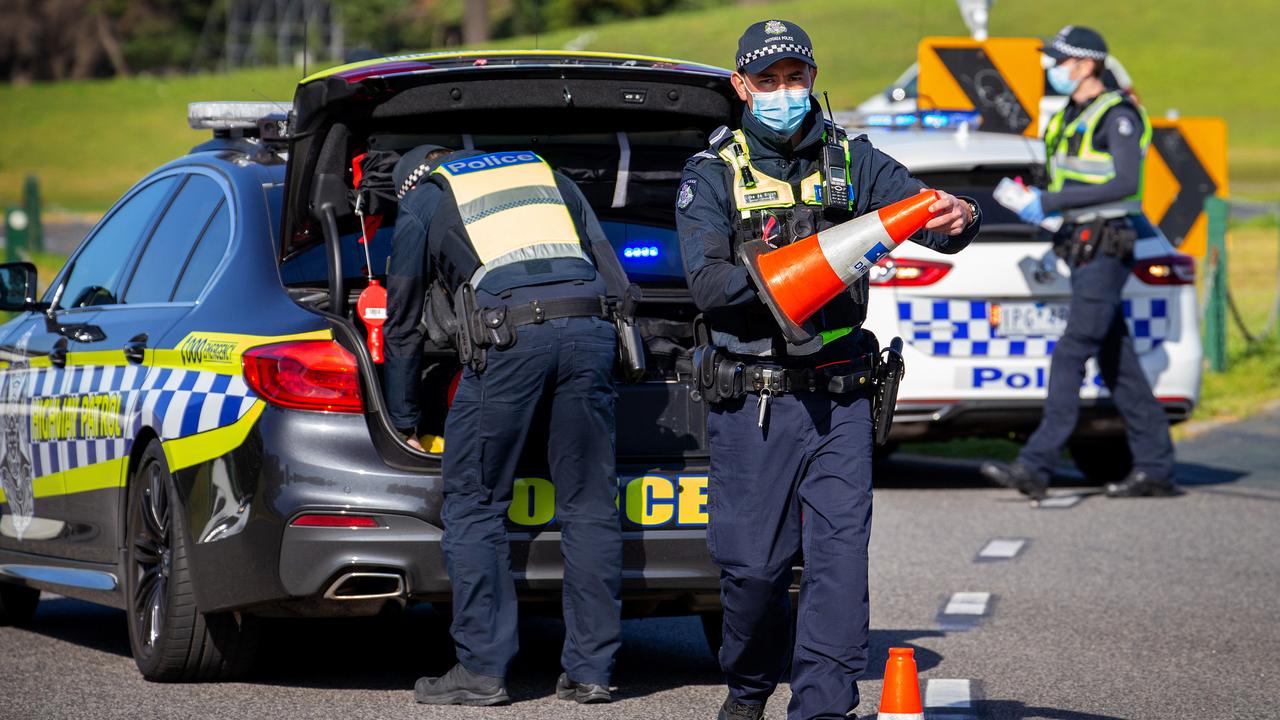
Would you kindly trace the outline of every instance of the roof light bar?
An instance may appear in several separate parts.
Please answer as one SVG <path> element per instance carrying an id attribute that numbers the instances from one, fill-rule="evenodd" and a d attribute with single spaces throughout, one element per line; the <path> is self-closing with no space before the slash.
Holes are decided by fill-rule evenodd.
<path id="1" fill-rule="evenodd" d="M 285 119 L 292 110 L 292 103 L 286 102 L 227 101 L 189 102 L 188 109 L 188 123 L 192 129 L 223 130 L 250 130 L 257 129 L 261 121 L 268 119 Z"/>

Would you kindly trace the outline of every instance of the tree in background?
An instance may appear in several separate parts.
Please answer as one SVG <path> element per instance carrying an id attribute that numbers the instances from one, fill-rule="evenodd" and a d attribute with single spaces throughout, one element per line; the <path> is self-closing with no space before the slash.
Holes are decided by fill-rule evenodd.
<path id="1" fill-rule="evenodd" d="M 80 78 L 112 73 L 125 75 L 129 70 L 113 18 L 108 10 L 92 0 L 7 0 L 4 21 L 0 26 L 0 76 L 19 82 Z"/>
<path id="2" fill-rule="evenodd" d="M 613 20 L 723 4 L 731 0 L 4 0 L 4 22 L 0 24 L 0 78 L 21 82 L 121 75 L 140 72 L 165 73 L 294 62 L 304 33 L 312 56 L 341 60 L 344 48 L 361 48 L 366 55 L 450 47 Z M 303 30 L 300 13 L 327 19 L 331 32 L 323 38 L 314 26 Z M 246 13 L 260 21 L 245 23 Z"/>

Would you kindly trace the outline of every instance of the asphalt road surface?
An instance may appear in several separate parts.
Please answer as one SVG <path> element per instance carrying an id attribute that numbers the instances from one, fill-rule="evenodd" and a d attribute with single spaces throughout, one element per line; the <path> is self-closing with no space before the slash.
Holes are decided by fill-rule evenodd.
<path id="1" fill-rule="evenodd" d="M 1009 493 L 981 486 L 973 463 L 904 457 L 893 462 L 877 491 L 872 549 L 872 665 L 863 684 L 862 716 L 872 715 L 878 705 L 884 659 L 891 644 L 915 648 L 929 718 L 1041 718 L 1052 720 L 1280 718 L 1280 552 L 1280 409 L 1244 423 L 1222 427 L 1181 444 L 1179 473 L 1189 492 L 1173 499 L 1109 500 L 1062 477 L 1063 508 L 1034 508 Z M 0 718 L 554 718 L 713 718 L 725 692 L 695 617 L 628 620 L 616 677 L 618 702 L 608 706 L 577 706 L 553 698 L 562 628 L 555 620 L 534 618 L 522 623 L 522 651 L 510 675 L 514 704 L 501 709 L 431 708 L 414 704 L 410 688 L 417 675 L 445 671 L 454 661 L 444 618 L 427 606 L 387 619 L 283 622 L 274 626 L 255 676 L 248 682 L 217 685 L 162 685 L 143 682 L 130 659 L 123 613 L 63 598 L 45 599 L 33 627 L 0 629 Z M 788 693 L 784 685 L 768 706 L 767 717 L 784 718 Z"/>

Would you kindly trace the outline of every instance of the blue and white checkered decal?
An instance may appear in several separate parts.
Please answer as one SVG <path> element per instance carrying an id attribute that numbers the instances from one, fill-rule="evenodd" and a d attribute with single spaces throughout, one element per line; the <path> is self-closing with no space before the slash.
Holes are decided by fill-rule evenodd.
<path id="1" fill-rule="evenodd" d="M 120 394 L 124 403 L 122 410 L 123 437 L 88 439 L 73 438 L 31 439 L 33 474 L 37 477 L 124 457 L 130 452 L 132 440 L 144 425 L 158 428 L 162 441 L 209 431 L 235 423 L 251 409 L 257 397 L 239 375 L 170 368 L 149 368 L 106 365 L 67 368 L 45 368 L 29 370 L 27 397 L 48 398 L 81 394 L 105 395 Z"/>
<path id="2" fill-rule="evenodd" d="M 990 321 L 991 302 L 983 300 L 950 300 L 920 298 L 897 302 L 900 333 L 913 347 L 929 355 L 948 357 L 1048 357 L 1058 338 L 1049 336 L 997 337 Z M 1123 300 L 1123 311 L 1137 353 L 1142 354 L 1158 348 L 1168 336 L 1170 324 L 1168 300 L 1160 298 L 1135 298 Z"/>

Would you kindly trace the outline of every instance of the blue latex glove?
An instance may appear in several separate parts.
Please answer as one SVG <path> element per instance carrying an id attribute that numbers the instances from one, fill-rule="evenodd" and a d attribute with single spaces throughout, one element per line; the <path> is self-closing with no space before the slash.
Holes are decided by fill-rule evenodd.
<path id="1" fill-rule="evenodd" d="M 1018 215 L 1021 220 L 1032 225 L 1038 225 L 1045 219 L 1045 215 L 1042 205 L 1042 191 L 1037 188 L 1029 188 L 1033 197 L 1031 201 L 1018 212 Z"/>

